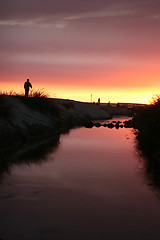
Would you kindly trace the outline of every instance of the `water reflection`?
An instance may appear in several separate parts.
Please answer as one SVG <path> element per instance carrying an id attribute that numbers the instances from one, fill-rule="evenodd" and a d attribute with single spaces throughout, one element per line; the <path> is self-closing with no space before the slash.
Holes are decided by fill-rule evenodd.
<path id="1" fill-rule="evenodd" d="M 34 141 L 22 146 L 18 147 L 18 149 L 13 149 L 9 152 L 5 153 L 1 155 L 0 164 L 0 181 L 2 181 L 5 175 L 10 175 L 12 166 L 15 164 L 19 165 L 26 164 L 28 165 L 33 163 L 39 165 L 43 163 L 48 160 L 48 155 L 55 152 L 59 146 L 60 142 L 60 135 L 56 135 L 47 139 L 42 138 L 37 141 Z M 136 139 L 136 149 L 140 157 L 141 163 L 141 167 L 143 170 L 145 180 L 147 185 L 152 187 L 153 190 L 157 192 L 158 197 L 160 200 L 160 153 L 159 149 L 153 150 L 152 148 L 146 147 L 140 139 Z M 113 137 L 115 131 L 112 129 L 112 135 L 108 136 L 111 142 L 111 136 Z M 63 136 L 68 135 L 70 131 L 64 131 Z M 116 145 L 116 141 L 114 139 L 114 147 L 118 148 L 118 145 Z M 115 139 L 120 138 L 116 132 Z M 93 147 L 95 141 L 91 141 L 92 147 Z M 71 151 L 74 152 L 74 147 Z M 87 143 L 87 149 L 89 146 Z M 123 118 L 119 120 L 124 120 Z M 106 134 L 109 135 L 109 132 Z M 95 146 L 98 148 L 98 145 Z M 92 132 L 94 132 L 93 130 L 92 128 Z M 81 131 L 81 135 L 83 135 L 82 133 Z M 118 140 L 118 144 L 120 144 L 119 142 Z M 102 139 L 102 132 L 101 137 Z M 128 139 L 130 138 L 125 138 Z M 102 147 L 102 142 L 101 145 Z"/>
<path id="2" fill-rule="evenodd" d="M 28 164 L 28 165 L 33 163 L 36 164 L 40 164 L 46 161 L 49 153 L 54 152 L 56 151 L 59 145 L 60 141 L 59 142 L 60 137 L 61 136 L 57 134 L 47 139 L 42 138 L 35 141 L 35 140 L 20 146 L 19 147 L 15 149 L 11 149 L 10 151 L 5 152 L 1 155 L 0 164 L 0 178 L 1 182 L 3 178 L 6 174 L 10 174 L 10 171 L 13 164 L 19 164 L 17 165 L 24 164 Z"/>
<path id="3" fill-rule="evenodd" d="M 141 175 L 137 174 L 137 157 L 133 148 L 134 136 L 130 129 L 118 129 L 99 128 L 93 127 L 92 129 L 82 128 L 75 129 L 70 131 L 69 136 L 61 135 L 61 145 L 58 136 L 42 147 L 39 142 L 35 150 L 29 154 L 21 154 L 25 152 L 21 149 L 12 157 L 12 160 L 8 158 L 7 162 L 12 174 L 4 179 L 0 187 L 0 224 L 1 228 L 0 233 L 0 238 L 5 239 L 40 240 L 45 239 L 49 240 L 54 239 L 64 240 L 68 239 L 73 240 L 92 239 L 109 240 L 122 239 L 126 240 L 145 239 L 152 239 L 156 240 L 160 239 L 159 225 L 160 217 L 160 212 L 159 201 L 152 196 L 156 195 L 143 183 Z M 21 166 L 21 162 L 26 163 Z M 59 145 L 58 151 L 55 151 Z M 54 162 L 51 160 L 54 156 Z"/>
<path id="4" fill-rule="evenodd" d="M 144 139 L 139 139 L 139 137 L 136 141 L 136 148 L 142 162 L 141 162 L 144 172 L 147 185 L 151 186 L 153 190 L 157 192 L 157 195 L 160 200 L 160 149 L 159 149 L 155 147 L 154 149 L 152 148 L 148 145 L 147 146 L 143 143 L 144 141 Z"/>

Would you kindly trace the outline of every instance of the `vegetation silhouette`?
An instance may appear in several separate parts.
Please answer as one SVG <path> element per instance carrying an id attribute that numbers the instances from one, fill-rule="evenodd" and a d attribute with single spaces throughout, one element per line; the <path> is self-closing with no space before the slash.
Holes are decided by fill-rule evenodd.
<path id="1" fill-rule="evenodd" d="M 145 107 L 138 112 L 137 113 L 133 120 L 134 124 L 134 126 L 137 130 L 135 132 L 137 140 L 137 150 L 139 153 L 142 158 L 143 156 L 143 162 L 146 176 L 147 182 L 148 185 L 152 186 L 153 189 L 157 191 L 159 199 L 160 197 L 160 96 L 156 94 L 153 98 L 153 102 L 149 105 Z"/>
<path id="2" fill-rule="evenodd" d="M 137 133 L 137 138 L 139 141 L 142 148 L 144 149 L 148 156 L 154 157 L 154 159 L 156 159 L 160 150 L 160 96 L 158 95 L 156 95 L 153 100 L 153 103 L 145 107 L 138 111 L 136 115 L 133 120 L 134 124 L 134 127 L 138 130 Z"/>

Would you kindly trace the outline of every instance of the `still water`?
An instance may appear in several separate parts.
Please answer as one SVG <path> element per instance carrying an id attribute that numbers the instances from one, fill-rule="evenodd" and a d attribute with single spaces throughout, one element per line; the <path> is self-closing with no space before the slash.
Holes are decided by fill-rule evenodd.
<path id="1" fill-rule="evenodd" d="M 116 240 L 120 239 L 127 240 L 160 240 L 160 201 L 157 196 L 157 190 L 154 192 L 154 187 L 147 184 L 147 174 L 144 168 L 143 160 L 139 155 L 136 149 L 136 139 L 131 129 L 110 129 L 102 127 L 98 128 L 94 127 L 92 129 L 82 128 L 71 130 L 68 134 L 62 135 L 59 140 L 59 144 L 50 148 L 48 153 L 38 160 L 26 160 L 22 159 L 21 163 L 10 163 L 6 171 L 4 171 L 1 177 L 0 188 L 0 239 L 7 240 L 15 239 L 18 240 L 73 240 L 88 240 L 92 239 L 101 240 Z"/>

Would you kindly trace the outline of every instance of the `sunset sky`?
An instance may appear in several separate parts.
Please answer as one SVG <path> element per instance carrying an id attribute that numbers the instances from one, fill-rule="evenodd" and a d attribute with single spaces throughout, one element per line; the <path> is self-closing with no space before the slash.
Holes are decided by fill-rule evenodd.
<path id="1" fill-rule="evenodd" d="M 32 83 L 34 90 L 43 88 L 52 97 L 73 99 L 83 101 L 90 101 L 92 93 L 94 102 L 100 97 L 102 102 L 134 102 L 145 103 L 152 99 L 153 94 L 160 93 L 160 0 L 49 0 L 0 0 L 0 7 L 0 90 L 8 90 L 23 91 L 23 84 L 28 77 Z"/>

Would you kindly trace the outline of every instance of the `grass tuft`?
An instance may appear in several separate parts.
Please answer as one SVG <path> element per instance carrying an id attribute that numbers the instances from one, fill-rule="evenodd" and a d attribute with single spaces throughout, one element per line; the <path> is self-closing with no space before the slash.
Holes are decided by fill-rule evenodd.
<path id="1" fill-rule="evenodd" d="M 49 94 L 45 93 L 44 90 L 45 89 L 39 89 L 35 91 L 33 90 L 31 90 L 29 94 L 29 97 L 36 98 L 49 98 Z"/>

